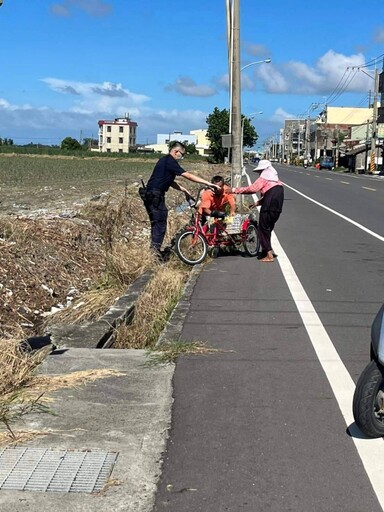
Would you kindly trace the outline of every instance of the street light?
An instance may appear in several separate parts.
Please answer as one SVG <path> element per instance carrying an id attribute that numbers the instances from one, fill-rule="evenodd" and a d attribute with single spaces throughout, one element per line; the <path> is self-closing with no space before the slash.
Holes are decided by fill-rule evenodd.
<path id="1" fill-rule="evenodd" d="M 247 68 L 251 66 L 256 64 L 269 63 L 271 62 L 271 59 L 269 58 L 267 59 L 254 62 L 252 62 L 244 66 L 239 70 L 242 71 Z"/>

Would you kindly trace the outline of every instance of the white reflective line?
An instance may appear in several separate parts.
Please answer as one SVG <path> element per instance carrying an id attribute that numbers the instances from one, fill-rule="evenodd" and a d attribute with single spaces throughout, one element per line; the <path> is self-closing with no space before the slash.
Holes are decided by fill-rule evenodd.
<path id="1" fill-rule="evenodd" d="M 384 511 L 384 444 L 382 439 L 363 439 L 363 435 L 355 425 L 352 410 L 352 404 L 355 385 L 347 370 L 342 362 L 310 300 L 299 280 L 286 254 L 278 240 L 276 234 L 272 232 L 273 247 L 279 255 L 277 259 L 289 289 L 320 363 L 329 382 L 358 453 L 382 509 Z M 284 184 L 284 185 L 322 207 L 360 227 L 358 224 L 292 188 Z M 248 183 L 250 183 L 249 177 L 247 176 Z"/>
<path id="2" fill-rule="evenodd" d="M 372 231 L 358 223 L 349 218 L 330 208 L 304 194 L 290 186 L 285 183 L 284 182 L 284 186 L 292 190 L 303 197 L 312 202 L 332 213 L 338 216 L 344 220 L 350 223 L 369 234 L 373 236 L 381 241 L 384 241 L 384 237 Z"/>
<path id="3" fill-rule="evenodd" d="M 328 180 L 333 181 L 333 178 L 326 177 L 325 179 Z"/>
<path id="4" fill-rule="evenodd" d="M 341 181 L 340 182 L 340 183 L 348 185 L 351 184 L 349 182 Z"/>
<path id="5" fill-rule="evenodd" d="M 382 439 L 363 439 L 363 435 L 355 425 L 352 410 L 352 403 L 355 386 L 353 381 L 341 360 L 304 289 L 301 284 L 288 258 L 280 244 L 274 232 L 272 236 L 274 250 L 280 255 L 277 259 L 283 274 L 314 349 L 331 387 L 347 426 L 349 431 L 382 509 L 384 511 L 384 444 Z"/>
<path id="6" fill-rule="evenodd" d="M 362 186 L 363 189 L 371 191 L 376 191 L 376 189 Z"/>

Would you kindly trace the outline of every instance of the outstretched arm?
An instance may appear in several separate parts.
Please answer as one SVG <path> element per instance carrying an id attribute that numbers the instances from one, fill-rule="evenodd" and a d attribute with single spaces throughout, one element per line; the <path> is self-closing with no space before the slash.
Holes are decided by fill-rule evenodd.
<path id="1" fill-rule="evenodd" d="M 181 174 L 182 177 L 187 179 L 193 182 L 197 183 L 201 183 L 206 185 L 210 187 L 217 188 L 218 188 L 219 190 L 220 186 L 216 184 L 214 184 L 189 172 L 185 172 Z"/>

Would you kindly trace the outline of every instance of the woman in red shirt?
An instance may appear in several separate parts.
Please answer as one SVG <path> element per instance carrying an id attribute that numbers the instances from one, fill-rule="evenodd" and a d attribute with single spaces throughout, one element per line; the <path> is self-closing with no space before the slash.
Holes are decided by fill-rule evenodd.
<path id="1" fill-rule="evenodd" d="M 279 180 L 277 171 L 268 160 L 260 160 L 254 171 L 260 172 L 260 175 L 253 184 L 247 187 L 232 188 L 232 193 L 237 194 L 252 194 L 260 191 L 260 199 L 256 202 L 254 206 L 261 205 L 258 227 L 259 237 L 263 255 L 260 261 L 265 262 L 273 262 L 275 257 L 271 244 L 271 234 L 274 227 L 281 214 L 284 198 L 284 192 L 283 183 Z"/>

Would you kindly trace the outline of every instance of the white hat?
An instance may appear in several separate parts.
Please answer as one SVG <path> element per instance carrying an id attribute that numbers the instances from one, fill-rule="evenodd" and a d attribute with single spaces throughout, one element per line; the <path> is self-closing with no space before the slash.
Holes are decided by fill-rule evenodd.
<path id="1" fill-rule="evenodd" d="M 255 171 L 261 171 L 267 168 L 272 166 L 271 162 L 268 160 L 260 160 L 257 166 L 254 170 Z"/>

